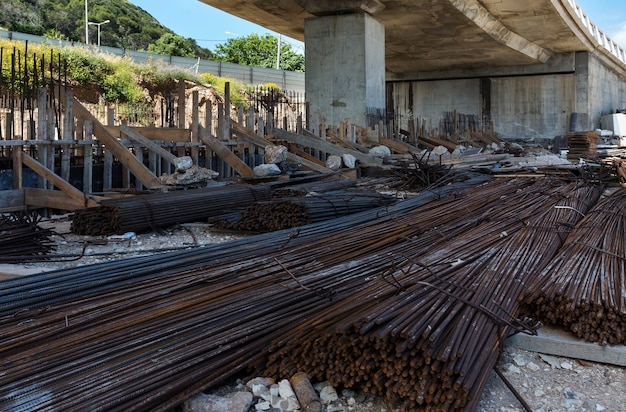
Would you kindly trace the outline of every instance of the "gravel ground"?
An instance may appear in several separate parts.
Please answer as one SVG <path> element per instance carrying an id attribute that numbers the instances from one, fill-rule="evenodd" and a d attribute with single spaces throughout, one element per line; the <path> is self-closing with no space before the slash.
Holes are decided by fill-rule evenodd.
<path id="1" fill-rule="evenodd" d="M 552 356 L 527 351 L 507 346 L 501 358 L 498 367 L 531 408 L 535 412 L 561 411 L 626 411 L 626 368 Z M 224 242 L 238 238 L 239 235 L 215 232 L 206 224 L 191 224 L 158 233 L 141 234 L 128 239 L 122 236 L 105 238 L 73 235 L 69 230 L 70 221 L 68 215 L 54 217 L 44 222 L 41 226 L 53 228 L 57 234 L 54 239 L 57 244 L 57 254 L 80 254 L 83 249 L 85 255 L 79 259 L 65 260 L 60 262 L 28 263 L 18 266 L 4 265 L 0 266 L 0 273 L 23 273 L 48 269 L 72 267 L 153 252 L 157 250 Z M 485 412 L 503 412 L 524 411 L 523 407 L 513 394 L 493 371 L 482 395 L 478 411 Z M 387 412 L 396 411 L 387 406 L 381 399 L 357 392 L 346 392 L 332 407 L 326 407 L 326 411 Z M 228 388 L 216 388 L 216 392 L 228 392 Z M 343 388 L 336 388 L 341 396 Z"/>

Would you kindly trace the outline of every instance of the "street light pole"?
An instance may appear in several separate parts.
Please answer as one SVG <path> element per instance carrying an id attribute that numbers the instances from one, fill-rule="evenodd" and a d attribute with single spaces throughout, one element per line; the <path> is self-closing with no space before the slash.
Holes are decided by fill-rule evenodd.
<path id="1" fill-rule="evenodd" d="M 88 16 L 88 0 L 85 0 L 85 44 L 89 45 L 89 32 L 88 25 L 89 27 Z"/>
<path id="2" fill-rule="evenodd" d="M 279 34 L 278 37 L 277 55 L 276 66 L 276 70 L 280 70 L 281 44 L 281 34 Z"/>
<path id="3" fill-rule="evenodd" d="M 100 41 L 101 25 L 109 23 L 111 21 L 108 19 L 104 21 L 99 23 L 93 22 L 88 22 L 88 25 L 93 25 L 97 26 L 97 44 L 98 50 L 100 47 Z"/>

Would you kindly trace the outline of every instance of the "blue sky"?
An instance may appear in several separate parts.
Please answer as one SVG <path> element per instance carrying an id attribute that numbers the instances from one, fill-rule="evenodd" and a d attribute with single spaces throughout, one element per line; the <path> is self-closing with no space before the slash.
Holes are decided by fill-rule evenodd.
<path id="1" fill-rule="evenodd" d="M 277 33 L 221 11 L 197 0 L 175 0 L 175 7 L 172 1 L 160 0 L 128 0 L 133 4 L 145 10 L 165 26 L 183 37 L 195 39 L 199 46 L 214 50 L 216 44 L 226 42 L 230 37 L 245 36 L 254 33 L 261 35 L 270 34 L 277 36 Z M 294 51 L 303 50 L 303 46 L 301 42 L 283 36 L 282 40 L 291 44 Z"/>
<path id="2" fill-rule="evenodd" d="M 261 35 L 268 34 L 278 35 L 277 33 L 235 17 L 207 5 L 197 0 L 176 0 L 176 5 L 172 7 L 172 2 L 164 0 L 130 0 L 130 2 L 140 7 L 149 13 L 167 27 L 182 36 L 195 39 L 200 46 L 213 50 L 216 44 L 225 42 L 231 36 L 246 36 L 253 33 Z M 626 49 L 626 0 L 577 0 L 578 3 L 596 25 L 617 43 Z M 293 45 L 294 49 L 302 48 L 302 43 L 291 39 L 282 38 Z"/>

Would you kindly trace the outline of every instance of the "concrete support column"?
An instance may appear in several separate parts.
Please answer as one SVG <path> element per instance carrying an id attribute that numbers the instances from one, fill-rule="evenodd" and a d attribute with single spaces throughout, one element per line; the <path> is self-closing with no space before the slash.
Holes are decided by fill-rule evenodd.
<path id="1" fill-rule="evenodd" d="M 590 56 L 588 52 L 577 52 L 575 56 L 575 104 L 574 106 L 576 115 L 572 114 L 573 118 L 570 122 L 575 129 L 574 131 L 585 131 L 594 129 L 591 119 L 592 107 L 591 98 L 590 71 L 589 62 Z"/>
<path id="2" fill-rule="evenodd" d="M 305 22 L 306 71 L 305 80 L 306 98 L 310 102 L 311 112 L 325 118 L 325 125 L 336 125 L 341 121 L 351 120 L 352 124 L 365 127 L 377 124 L 379 117 L 385 114 L 385 34 L 384 25 L 367 13 L 353 13 L 322 16 L 309 19 Z"/>

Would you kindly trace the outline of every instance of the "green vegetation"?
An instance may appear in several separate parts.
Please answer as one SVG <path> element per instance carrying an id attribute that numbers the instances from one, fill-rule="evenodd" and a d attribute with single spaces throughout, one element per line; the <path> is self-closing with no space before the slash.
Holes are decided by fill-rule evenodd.
<path id="1" fill-rule="evenodd" d="M 269 68 L 276 68 L 278 45 L 278 39 L 269 33 L 262 36 L 257 34 L 229 39 L 224 43 L 217 45 L 215 53 L 198 45 L 194 39 L 181 37 L 162 25 L 148 13 L 126 0 L 89 0 L 89 21 L 94 22 L 102 22 L 109 20 L 100 30 L 100 45 L 149 52 L 158 54 L 216 60 L 250 66 Z M 0 0 L 0 27 L 14 31 L 81 43 L 85 43 L 85 0 Z M 280 69 L 284 70 L 304 72 L 305 66 L 304 56 L 293 51 L 288 43 L 282 42 L 280 46 Z M 91 44 L 97 43 L 97 28 L 93 25 L 89 25 L 89 39 Z"/>
<path id="2" fill-rule="evenodd" d="M 200 78 L 204 84 L 210 85 L 219 95 L 223 96 L 225 92 L 225 85 L 228 81 L 230 84 L 230 97 L 232 105 L 246 104 L 245 93 L 251 91 L 244 84 L 232 79 L 217 76 L 208 73 L 200 74 Z"/>
<path id="3" fill-rule="evenodd" d="M 271 68 L 276 68 L 278 44 L 278 39 L 269 34 L 260 37 L 257 33 L 244 37 L 240 37 L 229 39 L 226 43 L 218 44 L 214 53 L 214 59 L 221 61 L 244 65 Z M 290 45 L 285 43 L 281 43 L 280 69 L 284 70 L 304 72 L 305 63 L 304 56 L 293 52 Z"/>
<path id="4" fill-rule="evenodd" d="M 89 0 L 89 21 L 96 22 L 111 20 L 101 30 L 101 45 L 136 50 L 149 50 L 150 46 L 158 48 L 154 51 L 167 50 L 169 54 L 207 59 L 211 57 L 210 51 L 197 45 L 196 40 L 183 38 L 162 25 L 148 13 L 125 0 Z M 83 43 L 85 42 L 85 29 L 84 0 L 1 0 L 0 5 L 0 26 L 9 30 Z M 90 26 L 90 43 L 97 43 L 97 27 Z"/>
<path id="5" fill-rule="evenodd" d="M 244 97 L 247 88 L 240 82 L 208 74 L 194 75 L 187 71 L 154 62 L 142 65 L 136 64 L 128 59 L 101 53 L 96 53 L 84 48 L 66 47 L 62 48 L 46 45 L 30 45 L 27 50 L 24 42 L 0 40 L 1 59 L 2 65 L 0 73 L 0 92 L 11 90 L 15 93 L 33 93 L 25 89 L 34 87 L 42 82 L 40 72 L 44 72 L 47 79 L 67 76 L 68 83 L 80 100 L 82 93 L 91 96 L 95 95 L 104 102 L 124 104 L 131 106 L 140 106 L 150 104 L 155 97 L 162 96 L 175 90 L 178 82 L 182 80 L 210 87 L 223 95 L 226 81 L 231 83 L 231 101 L 234 105 L 247 103 Z M 29 73 L 29 77 L 26 81 L 21 73 Z M 35 73 L 39 77 L 38 81 L 33 80 Z M 36 60 L 37 70 L 33 67 Z M 21 62 L 18 69 L 16 62 Z M 49 71 L 52 62 L 52 72 Z"/>

